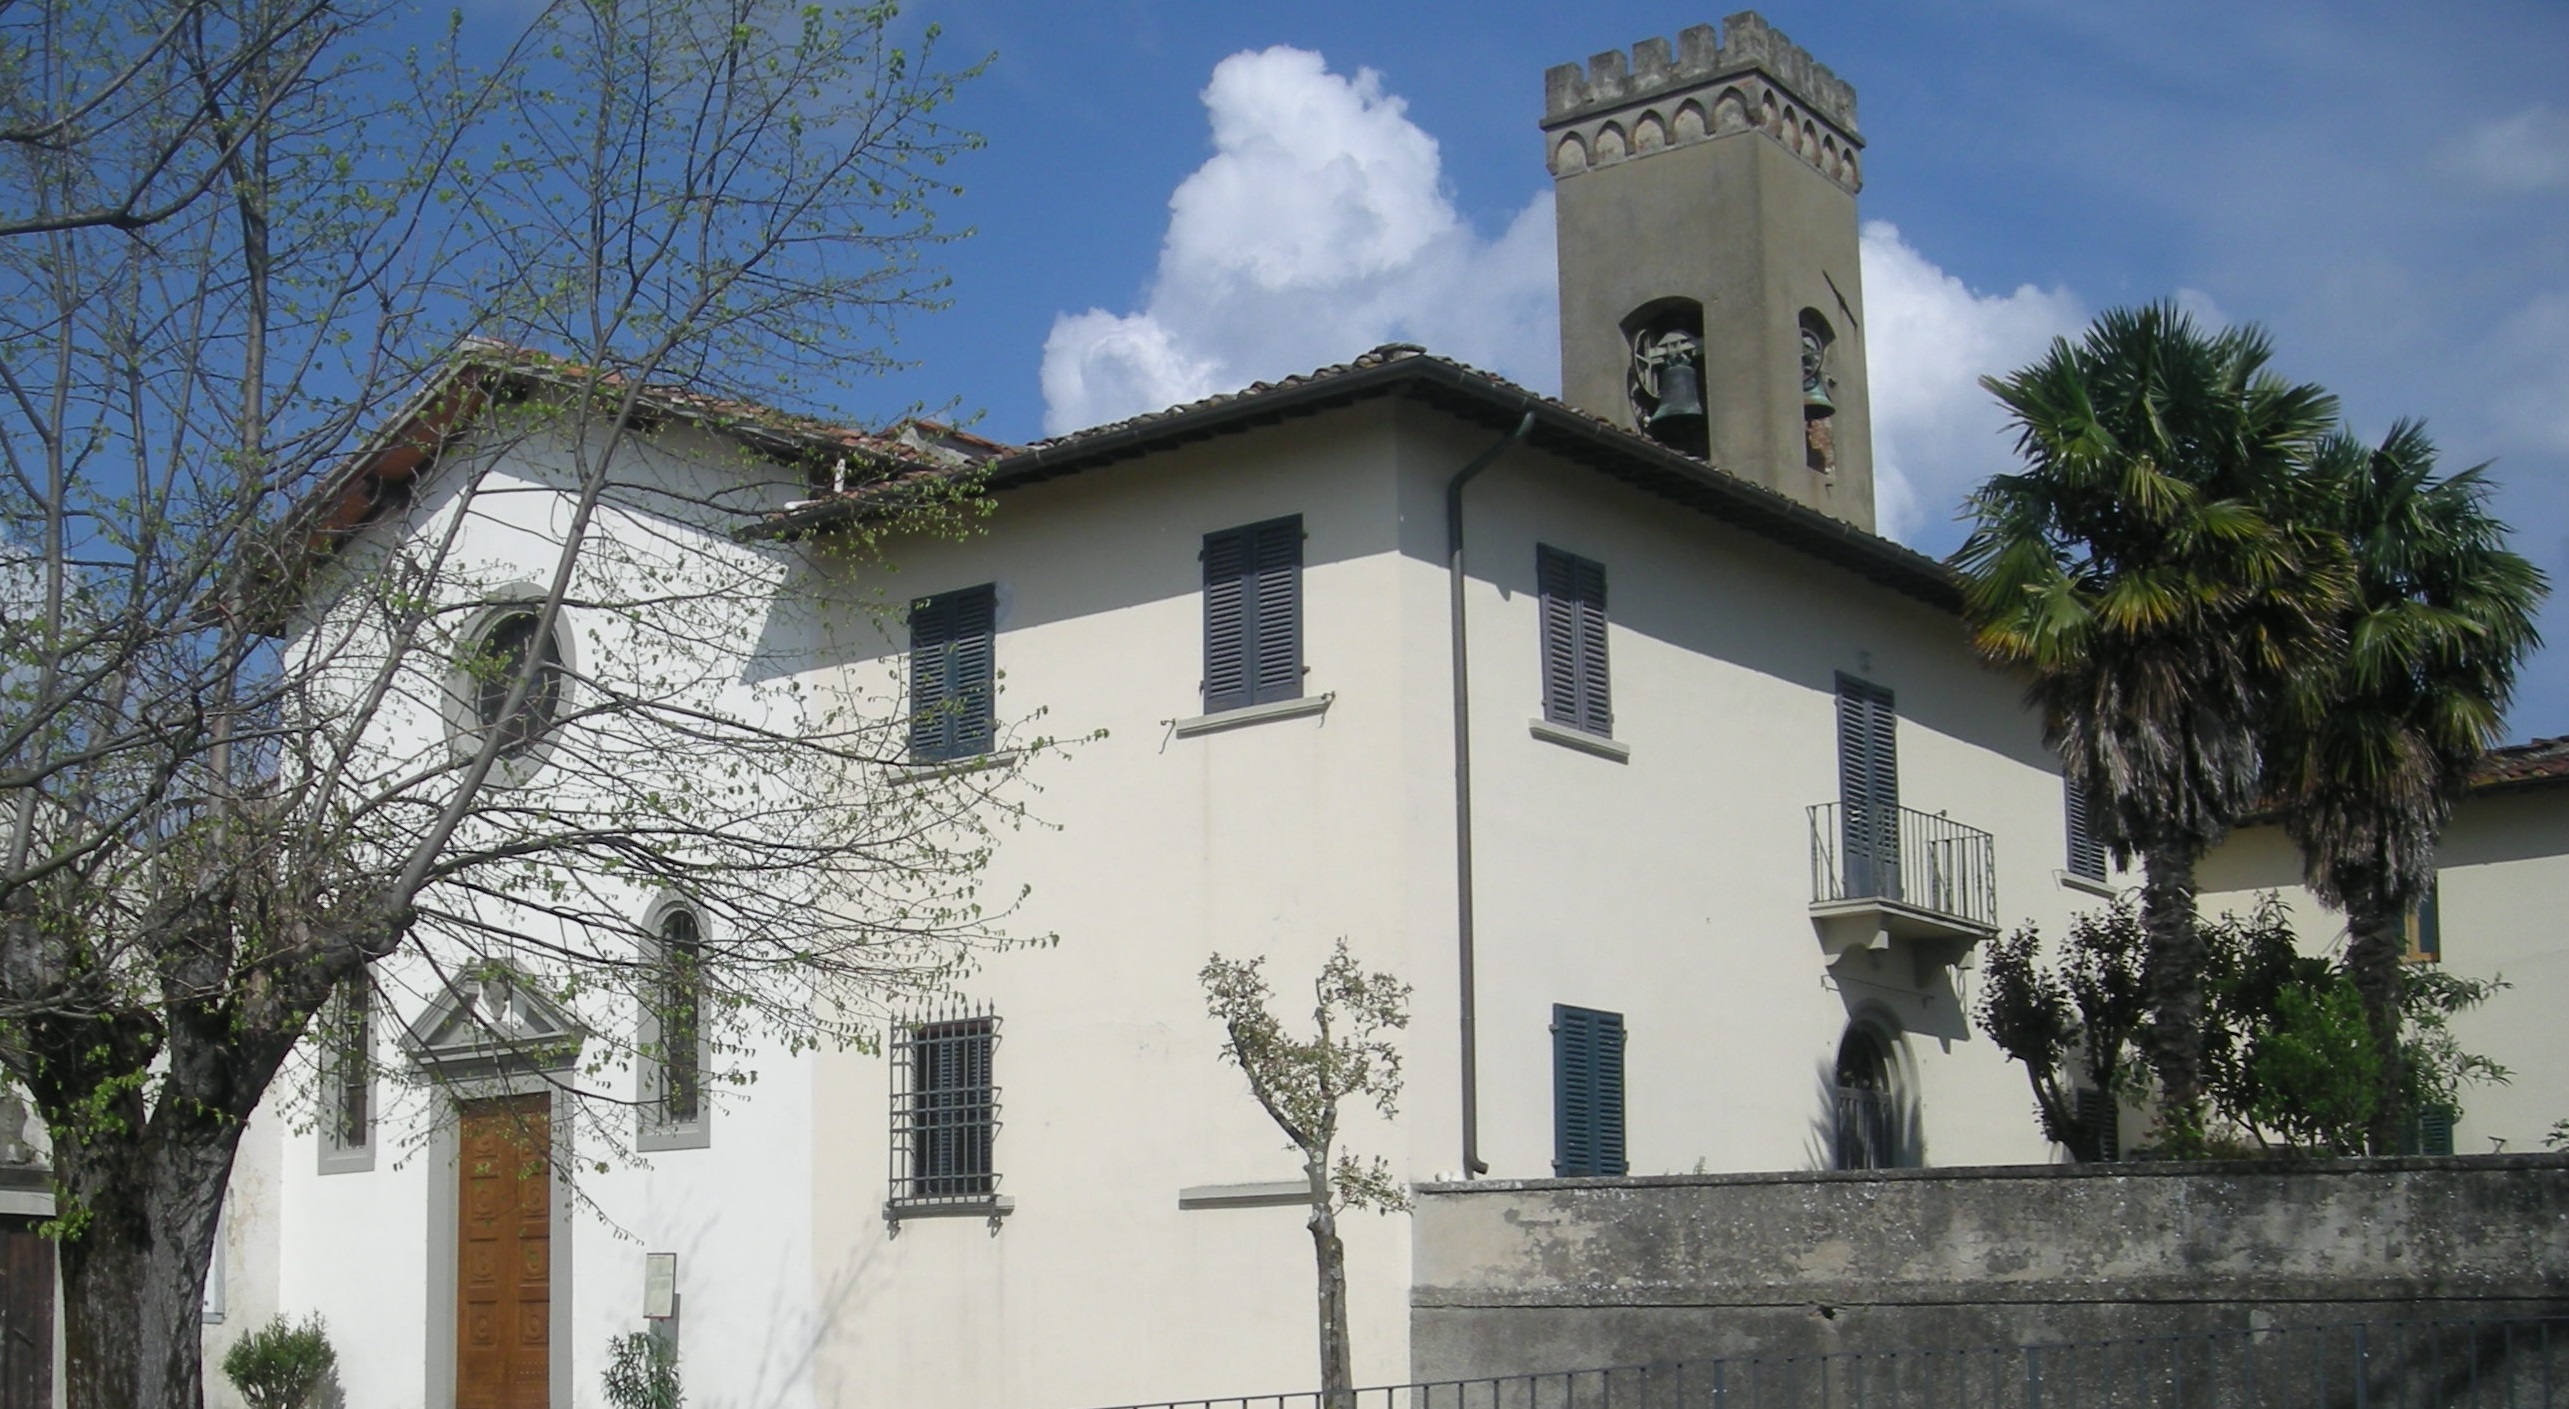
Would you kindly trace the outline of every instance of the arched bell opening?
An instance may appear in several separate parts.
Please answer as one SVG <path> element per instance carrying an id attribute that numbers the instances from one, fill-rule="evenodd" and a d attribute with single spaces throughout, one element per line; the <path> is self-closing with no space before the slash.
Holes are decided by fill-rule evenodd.
<path id="1" fill-rule="evenodd" d="M 1702 306 L 1692 299 L 1670 298 L 1648 303 L 1623 319 L 1622 327 L 1629 355 L 1627 387 L 1635 427 L 1665 446 L 1700 459 L 1709 459 L 1708 425 L 1704 399 L 1704 326 Z"/>
<path id="2" fill-rule="evenodd" d="M 1831 474 L 1837 467 L 1835 427 L 1836 404 L 1832 393 L 1837 383 L 1833 373 L 1834 330 L 1816 309 L 1803 308 L 1798 319 L 1801 397 L 1806 439 L 1806 466 L 1816 473 Z"/>

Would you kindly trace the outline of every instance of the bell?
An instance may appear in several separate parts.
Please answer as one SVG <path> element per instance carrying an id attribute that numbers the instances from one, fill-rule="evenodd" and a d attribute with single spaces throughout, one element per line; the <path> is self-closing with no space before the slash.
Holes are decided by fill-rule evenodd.
<path id="1" fill-rule="evenodd" d="M 1826 379 L 1812 379 L 1805 384 L 1804 407 L 1806 420 L 1817 420 L 1832 417 L 1836 408 L 1828 393 Z"/>
<path id="2" fill-rule="evenodd" d="M 1664 365 L 1659 371 L 1660 395 L 1647 420 L 1647 428 L 1654 433 L 1688 429 L 1702 422 L 1706 413 L 1701 398 L 1700 371 L 1690 359 L 1679 358 Z"/>

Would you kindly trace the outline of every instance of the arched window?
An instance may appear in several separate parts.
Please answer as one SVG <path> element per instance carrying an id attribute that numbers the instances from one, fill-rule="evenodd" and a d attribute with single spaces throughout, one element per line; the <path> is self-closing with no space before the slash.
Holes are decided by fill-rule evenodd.
<path id="1" fill-rule="evenodd" d="M 499 734 L 502 757 L 522 755 L 545 736 L 558 719 L 563 697 L 565 659 L 558 630 L 542 631 L 542 613 L 533 606 L 511 606 L 492 614 L 482 627 L 465 662 L 474 721 L 481 730 Z M 513 711 L 507 703 L 532 665 L 533 673 Z"/>
<path id="2" fill-rule="evenodd" d="M 704 1098 L 703 1037 L 705 929 L 697 911 L 682 903 L 670 903 L 661 910 L 648 947 L 648 969 L 639 1039 L 642 1073 L 640 1147 L 647 1150 L 698 1148 L 708 1144 L 707 1110 Z"/>
<path id="3" fill-rule="evenodd" d="M 1896 1063 L 1887 1038 L 1870 1024 L 1860 1021 L 1849 1024 L 1838 1048 L 1834 1072 L 1835 1167 L 1844 1170 L 1894 1168 L 1904 1164 L 1903 1116 Z"/>

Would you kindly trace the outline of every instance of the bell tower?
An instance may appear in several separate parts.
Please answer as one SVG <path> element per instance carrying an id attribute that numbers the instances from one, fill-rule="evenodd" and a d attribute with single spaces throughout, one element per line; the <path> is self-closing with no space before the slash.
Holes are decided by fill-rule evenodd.
<path id="1" fill-rule="evenodd" d="M 1564 399 L 1574 405 L 1870 531 L 1875 524 L 1856 198 L 1861 182 L 1854 90 L 1752 12 L 1680 32 L 1674 54 L 1662 38 L 1547 71 L 1543 135 L 1556 189 Z"/>

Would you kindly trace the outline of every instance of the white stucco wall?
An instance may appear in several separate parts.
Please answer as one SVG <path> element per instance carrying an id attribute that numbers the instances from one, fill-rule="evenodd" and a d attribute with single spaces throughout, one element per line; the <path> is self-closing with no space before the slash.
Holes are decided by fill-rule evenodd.
<path id="1" fill-rule="evenodd" d="M 2468 796 L 2459 804 L 2438 845 L 2438 875 L 2442 964 L 2456 974 L 2477 979 L 2503 979 L 2512 986 L 2452 1020 L 2452 1031 L 2465 1050 L 2489 1057 L 2513 1071 L 2510 1084 L 2465 1087 L 2454 1132 L 2455 1154 L 2539 1153 L 2553 1124 L 2569 1117 L 2559 1073 L 2569 1068 L 2569 1028 L 2558 1021 L 2555 1005 L 2569 985 L 2569 837 L 2569 787 L 2549 786 Z M 2262 892 L 2275 892 L 2286 903 L 2302 943 L 2310 952 L 2341 953 L 2346 939 L 2344 917 L 2320 904 L 2301 883 L 2302 858 L 2279 826 L 2257 826 L 2236 832 L 2198 868 L 2199 908 L 2207 915 L 2246 910 Z"/>
<path id="2" fill-rule="evenodd" d="M 757 1059 L 758 1083 L 719 1098 L 710 1148 L 576 1168 L 588 1200 L 554 1257 L 569 1291 L 574 1402 L 592 1403 L 606 1337 L 638 1325 L 642 1254 L 678 1252 L 690 1399 L 703 1405 L 1072 1406 L 1304 1388 L 1313 1380 L 1312 1250 L 1295 1207 L 1179 1208 L 1180 1189 L 1294 1179 L 1298 1165 L 1220 1051 L 1195 974 L 1211 953 L 1268 955 L 1283 1011 L 1303 1020 L 1310 976 L 1334 938 L 1416 985 L 1399 1119 L 1352 1118 L 1346 1143 L 1422 1180 L 1461 1169 L 1444 480 L 1492 436 L 1420 405 L 1378 400 L 1008 492 L 979 535 L 893 545 L 897 571 L 821 569 L 778 579 L 816 610 L 771 614 L 770 667 L 899 709 L 906 642 L 897 607 L 913 597 L 995 582 L 1002 735 L 1069 741 L 1028 755 L 1001 793 L 1029 814 L 995 849 L 987 895 L 1024 898 L 1002 927 L 1059 943 L 990 955 L 960 987 L 1000 1016 L 998 1170 L 1006 1217 L 884 1219 L 890 1126 L 886 1061 L 861 1051 Z M 1603 1007 L 1626 1015 L 1629 1153 L 1634 1173 L 1797 1168 L 1824 1162 L 1822 1082 L 1853 1010 L 1895 1019 L 1931 1163 L 2046 1160 L 2021 1075 L 1964 1021 L 1974 975 L 1891 951 L 1829 962 L 1811 916 L 1808 806 L 1837 795 L 1834 673 L 1856 674 L 1897 691 L 1902 802 L 1995 834 L 2001 923 L 2060 927 L 2094 895 L 2063 887 L 2061 784 L 2011 681 L 1975 665 L 1953 617 L 1583 469 L 1516 450 L 1469 492 L 1483 1154 L 1502 1178 L 1551 1174 L 1551 1004 Z M 277 1305 L 329 1313 L 347 1359 L 350 1403 L 426 1404 L 438 1259 L 450 1260 L 425 1102 L 394 1105 L 376 1170 L 321 1176 L 309 1130 L 281 1137 Z M 1173 725 L 1201 712 L 1203 534 L 1293 513 L 1304 518 L 1305 694 L 1332 697 L 1327 711 L 1183 737 Z M 1617 762 L 1540 739 L 1534 545 L 1557 545 L 1607 565 Z M 1359 1213 L 1346 1219 L 1359 1381 L 1398 1381 L 1408 1366 L 1408 1221 Z M 553 500 L 512 494 L 476 544 L 500 575 L 537 576 Z"/>

